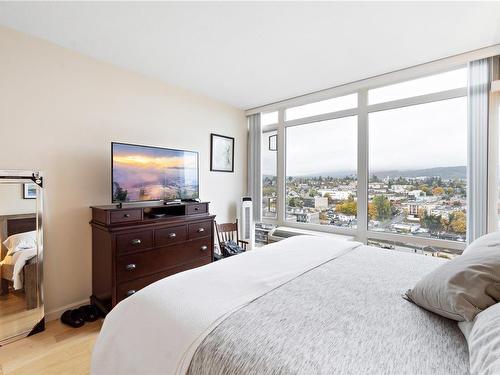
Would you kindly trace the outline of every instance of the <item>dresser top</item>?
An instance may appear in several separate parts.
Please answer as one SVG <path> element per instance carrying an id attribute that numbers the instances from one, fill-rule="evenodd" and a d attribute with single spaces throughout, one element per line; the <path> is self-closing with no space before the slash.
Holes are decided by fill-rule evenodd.
<path id="1" fill-rule="evenodd" d="M 156 202 L 147 202 L 127 203 L 123 203 L 122 208 L 118 208 L 118 204 L 104 205 L 90 206 L 90 208 L 108 211 L 114 210 L 127 209 L 139 209 L 159 207 L 173 207 L 194 205 L 201 204 L 206 204 L 211 203 L 206 201 L 194 202 L 185 202 L 166 204 L 162 202 L 154 201 Z"/>

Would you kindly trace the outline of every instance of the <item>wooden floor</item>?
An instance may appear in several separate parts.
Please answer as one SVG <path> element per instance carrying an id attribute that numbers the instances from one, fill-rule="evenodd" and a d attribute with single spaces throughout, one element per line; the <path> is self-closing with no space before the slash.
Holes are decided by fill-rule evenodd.
<path id="1" fill-rule="evenodd" d="M 8 293 L 0 295 L 0 337 L 7 338 L 14 336 L 21 332 L 28 332 L 40 321 L 43 316 L 43 308 L 37 308 L 29 310 L 26 309 L 26 299 L 23 291 L 11 291 Z"/>
<path id="2" fill-rule="evenodd" d="M 95 322 L 87 323 L 81 328 L 71 328 L 57 321 L 47 323 L 45 331 L 0 347 L 0 375 L 20 374 L 31 375 L 50 375 L 69 374 L 74 375 L 89 374 L 91 352 L 103 320 L 101 319 Z"/>

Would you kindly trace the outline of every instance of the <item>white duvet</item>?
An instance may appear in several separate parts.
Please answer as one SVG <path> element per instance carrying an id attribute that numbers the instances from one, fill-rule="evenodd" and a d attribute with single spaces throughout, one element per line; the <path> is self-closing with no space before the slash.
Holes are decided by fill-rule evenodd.
<path id="1" fill-rule="evenodd" d="M 92 374 L 185 374 L 189 366 L 192 356 L 203 339 L 227 316 L 244 305 L 315 267 L 343 255 L 361 245 L 360 243 L 313 236 L 298 236 L 274 244 L 163 279 L 145 288 L 117 305 L 107 316 L 93 351 L 91 370 Z"/>
<path id="2" fill-rule="evenodd" d="M 16 234 L 10 236 L 2 243 L 8 250 L 6 257 L 0 262 L 1 275 L 3 279 L 12 280 L 14 289 L 18 290 L 23 288 L 22 271 L 27 261 L 37 255 L 36 235 L 36 231 L 29 231 Z"/>
<path id="3" fill-rule="evenodd" d="M 22 289 L 23 287 L 22 271 L 27 261 L 37 255 L 37 248 L 28 248 L 21 251 L 17 251 L 11 255 L 7 255 L 1 263 L 0 261 L 0 268 L 2 271 L 2 277 L 11 280 L 13 283 L 13 288 L 16 290 Z"/>

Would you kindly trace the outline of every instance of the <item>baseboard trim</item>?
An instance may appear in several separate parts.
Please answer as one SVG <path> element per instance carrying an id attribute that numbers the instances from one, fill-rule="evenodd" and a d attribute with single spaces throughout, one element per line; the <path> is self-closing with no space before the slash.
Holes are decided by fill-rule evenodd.
<path id="1" fill-rule="evenodd" d="M 89 300 L 87 297 L 87 299 L 64 306 L 56 309 L 49 312 L 46 312 L 45 317 L 46 322 L 59 319 L 63 312 L 69 309 L 74 309 L 79 307 L 85 305 L 89 304 Z"/>

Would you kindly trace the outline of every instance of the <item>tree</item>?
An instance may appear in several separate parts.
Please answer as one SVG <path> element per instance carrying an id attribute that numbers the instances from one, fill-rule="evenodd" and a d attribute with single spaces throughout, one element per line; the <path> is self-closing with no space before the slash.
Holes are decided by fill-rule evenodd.
<path id="1" fill-rule="evenodd" d="M 297 197 L 292 197 L 288 199 L 288 206 L 291 207 L 302 207 L 303 205 L 303 203 L 301 199 Z"/>
<path id="2" fill-rule="evenodd" d="M 339 204 L 335 207 L 336 211 L 344 214 L 350 216 L 355 216 L 357 213 L 357 202 L 353 200 L 355 199 L 350 199 L 348 200 L 343 202 Z"/>
<path id="3" fill-rule="evenodd" d="M 432 195 L 432 191 L 431 190 L 427 184 L 423 184 L 417 187 L 419 188 L 417 189 L 421 190 L 429 196 Z"/>
<path id="4" fill-rule="evenodd" d="M 466 214 L 462 211 L 458 211 L 453 214 L 453 220 L 450 220 L 450 227 L 453 232 L 461 234 L 465 234 L 466 232 Z"/>
<path id="5" fill-rule="evenodd" d="M 442 222 L 442 216 L 440 215 L 435 215 L 429 214 L 425 211 L 424 210 L 423 215 L 420 219 L 420 223 L 422 227 L 428 228 L 431 233 L 437 232 L 441 231 L 443 227 Z"/>
<path id="6" fill-rule="evenodd" d="M 439 186 L 432 188 L 432 195 L 437 196 L 439 196 L 444 195 L 445 192 L 443 188 Z"/>
<path id="7" fill-rule="evenodd" d="M 372 202 L 376 209 L 377 214 L 376 215 L 377 220 L 387 220 L 391 218 L 392 213 L 392 209 L 391 204 L 388 198 L 383 195 L 378 195 L 373 198 Z"/>
<path id="8" fill-rule="evenodd" d="M 370 202 L 368 205 L 368 215 L 371 220 L 376 220 L 378 215 L 376 206 L 374 204 Z"/>

